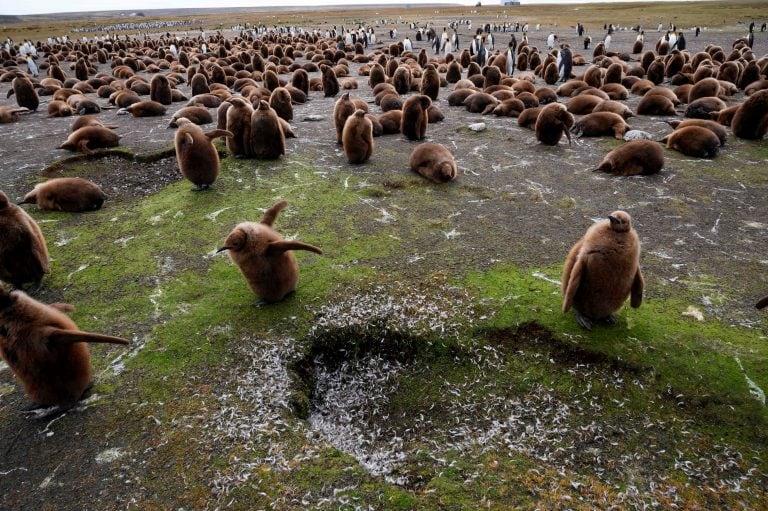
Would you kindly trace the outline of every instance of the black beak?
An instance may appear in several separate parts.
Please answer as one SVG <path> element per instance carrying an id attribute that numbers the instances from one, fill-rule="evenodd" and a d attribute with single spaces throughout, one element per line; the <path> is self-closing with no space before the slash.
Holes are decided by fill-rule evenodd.
<path id="1" fill-rule="evenodd" d="M 618 224 L 621 222 L 616 218 L 614 217 L 609 215 L 608 218 L 611 224 L 614 225 Z"/>
<path id="2" fill-rule="evenodd" d="M 232 247 L 225 246 L 220 248 L 215 252 L 217 253 L 221 253 L 223 251 L 228 250 Z"/>

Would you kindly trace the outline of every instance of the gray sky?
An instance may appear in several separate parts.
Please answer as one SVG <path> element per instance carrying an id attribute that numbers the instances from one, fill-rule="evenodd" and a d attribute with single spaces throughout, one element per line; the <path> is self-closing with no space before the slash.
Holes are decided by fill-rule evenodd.
<path id="1" fill-rule="evenodd" d="M 236 7 L 261 6 L 269 6 L 338 5 L 352 5 L 364 3 L 391 4 L 404 4 L 405 0 L 383 0 L 366 2 L 368 0 L 324 0 L 320 2 L 313 2 L 309 0 L 132 0 L 128 1 L 122 0 L 36 0 L 32 1 L 14 0 L 3 0 L 0 10 L 0 14 L 33 14 L 59 12 L 71 12 L 117 10 L 145 10 L 155 8 Z M 548 3 L 586 3 L 594 1 L 604 1 L 608 2 L 612 0 L 523 0 L 523 4 Z M 469 5 L 474 5 L 477 0 L 442 0 L 448 2 Z M 411 4 L 440 2 L 441 0 L 410 0 Z M 497 5 L 499 1 L 483 0 L 485 5 Z M 623 0 L 627 1 L 652 1 L 650 0 Z"/>

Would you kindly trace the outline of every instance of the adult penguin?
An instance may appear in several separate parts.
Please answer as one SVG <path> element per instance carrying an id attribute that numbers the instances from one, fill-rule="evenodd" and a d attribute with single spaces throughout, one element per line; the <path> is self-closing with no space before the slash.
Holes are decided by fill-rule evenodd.
<path id="1" fill-rule="evenodd" d="M 567 82 L 571 75 L 573 63 L 572 53 L 568 44 L 561 44 L 561 50 L 558 52 L 557 63 L 560 80 L 562 82 Z"/>
<path id="2" fill-rule="evenodd" d="M 512 76 L 515 70 L 516 56 L 517 42 L 514 34 L 513 33 L 509 42 L 508 49 L 506 56 L 506 69 L 505 71 L 507 75 Z"/>

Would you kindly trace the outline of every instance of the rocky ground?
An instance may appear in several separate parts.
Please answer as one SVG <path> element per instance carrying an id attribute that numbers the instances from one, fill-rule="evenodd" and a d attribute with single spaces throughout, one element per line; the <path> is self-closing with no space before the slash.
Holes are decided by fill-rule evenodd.
<path id="1" fill-rule="evenodd" d="M 437 102 L 447 119 L 428 128 L 427 140 L 444 144 L 456 155 L 460 175 L 456 181 L 440 187 L 408 172 L 408 155 L 415 144 L 399 136 L 379 137 L 370 163 L 348 165 L 331 127 L 334 99 L 312 92 L 308 103 L 296 106 L 286 157 L 273 163 L 224 158 L 222 176 L 209 193 L 195 194 L 180 177 L 173 157 L 148 164 L 110 158 L 66 166 L 61 175 L 80 175 L 99 183 L 111 197 L 102 211 L 78 216 L 30 211 L 46 233 L 54 268 L 39 299 L 75 302 L 80 327 L 133 338 L 131 349 L 93 347 L 98 384 L 94 396 L 74 411 L 45 422 L 19 414 L 25 400 L 8 369 L 0 365 L 0 504 L 7 509 L 452 509 L 684 507 L 706 509 L 760 508 L 768 490 L 765 453 L 766 321 L 752 306 L 767 291 L 766 144 L 730 138 L 715 160 L 692 159 L 665 149 L 665 170 L 651 177 L 615 178 L 591 171 L 618 142 L 605 136 L 545 147 L 512 119 L 477 115 L 446 105 L 447 88 Z M 565 253 L 591 223 L 618 208 L 630 211 L 643 245 L 642 265 L 647 281 L 646 301 L 640 309 L 622 311 L 619 325 L 587 333 L 561 312 L 558 282 Z M 283 197 L 290 205 L 275 225 L 285 234 L 322 247 L 326 255 L 298 254 L 303 276 L 297 294 L 279 305 L 257 308 L 236 267 L 214 252 L 237 221 L 256 220 L 264 209 Z M 66 138 L 72 119 L 47 119 L 42 110 L 0 130 L 0 189 L 17 198 L 41 178 L 41 170 L 69 153 L 56 149 Z M 174 104 L 164 117 L 135 119 L 106 109 L 100 117 L 118 126 L 122 146 L 140 155 L 160 151 L 173 143 L 167 119 L 183 104 Z M 692 53 L 713 42 L 727 48 L 741 32 L 711 30 L 687 40 Z M 665 118 L 635 117 L 628 124 L 660 138 L 670 131 Z M 351 66 L 360 87 L 351 94 L 373 103 L 371 89 Z M 618 50 L 629 50 L 635 34 L 621 31 L 613 39 Z M 530 33 L 531 44 L 543 48 L 548 30 Z M 575 32 L 560 30 L 561 39 L 579 48 Z M 755 54 L 765 54 L 768 41 L 758 36 Z M 484 121 L 488 129 L 476 134 L 465 127 Z M 498 33 L 497 46 L 503 48 L 509 37 Z M 10 86 L 0 82 L 0 98 Z"/>

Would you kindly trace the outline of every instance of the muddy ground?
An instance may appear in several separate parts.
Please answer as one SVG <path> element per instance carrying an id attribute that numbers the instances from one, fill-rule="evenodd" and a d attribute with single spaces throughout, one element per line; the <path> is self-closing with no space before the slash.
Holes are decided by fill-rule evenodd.
<path id="1" fill-rule="evenodd" d="M 768 490 L 764 458 L 751 465 L 740 460 L 765 453 L 734 453 L 727 445 L 713 448 L 724 464 L 740 459 L 730 478 L 750 483 L 746 497 L 660 499 L 648 470 L 672 470 L 650 452 L 605 450 L 637 468 L 637 478 L 649 484 L 633 489 L 634 477 L 583 454 L 564 463 L 557 452 L 573 440 L 557 425 L 584 426 L 598 409 L 575 404 L 542 383 L 519 396 L 497 388 L 485 395 L 474 384 L 492 386 L 479 373 L 510 370 L 491 356 L 469 350 L 466 359 L 479 361 L 455 387 L 468 389 L 462 405 L 452 403 L 426 423 L 417 414 L 431 409 L 423 403 L 412 404 L 404 432 L 397 421 L 377 420 L 396 376 L 440 378 L 437 367 L 421 366 L 411 358 L 374 357 L 354 366 L 316 372 L 318 395 L 305 418 L 286 413 L 294 375 L 288 373 L 288 361 L 299 356 L 289 338 L 298 332 L 289 307 L 281 321 L 226 348 L 224 357 L 213 362 L 214 372 L 195 365 L 170 378 L 187 382 L 170 401 L 158 401 L 140 385 L 143 377 L 160 379 L 150 369 L 109 363 L 120 351 L 97 355 L 98 373 L 109 385 L 82 407 L 52 421 L 38 421 L 18 414 L 25 401 L 9 370 L 0 367 L 0 507 L 11 509 L 216 509 L 220 508 L 469 509 L 479 505 L 501 508 L 556 505 L 542 496 L 557 467 L 583 475 L 555 491 L 556 497 L 582 492 L 582 503 L 558 502 L 562 508 L 684 504 L 752 507 L 753 497 Z M 447 118 L 427 129 L 427 140 L 444 144 L 455 153 L 460 175 L 454 183 L 437 187 L 408 172 L 408 153 L 417 144 L 396 136 L 379 137 L 370 164 L 348 166 L 333 134 L 332 111 L 335 100 L 315 91 L 306 105 L 295 105 L 293 127 L 299 138 L 287 140 L 287 161 L 297 166 L 295 182 L 269 181 L 269 168 L 256 170 L 256 183 L 271 186 L 274 199 L 298 186 L 311 197 L 315 186 L 298 174 L 307 165 L 324 181 L 355 196 L 341 213 L 329 209 L 313 219 L 326 226 L 338 213 L 355 219 L 353 234 L 340 230 L 338 245 L 381 232 L 406 247 L 342 264 L 371 269 L 385 281 L 380 294 L 359 285 L 337 292 L 336 303 L 300 302 L 312 314 L 352 318 L 356 300 L 373 311 L 392 306 L 387 296 L 412 300 L 451 295 L 450 306 L 431 308 L 425 304 L 410 319 L 454 329 L 477 323 L 513 298 L 480 300 L 455 289 L 454 279 L 490 271 L 502 262 L 526 269 L 555 296 L 559 267 L 566 253 L 592 221 L 620 208 L 630 212 L 642 242 L 647 301 L 677 299 L 692 307 L 686 312 L 766 338 L 765 320 L 752 309 L 756 298 L 768 290 L 768 222 L 766 206 L 768 146 L 730 137 L 718 158 L 703 161 L 665 150 L 665 169 L 656 177 L 614 178 L 591 171 L 618 141 L 606 137 L 576 139 L 551 148 L 538 144 L 531 131 L 518 127 L 515 119 L 472 114 L 447 104 L 448 86 L 436 102 Z M 465 503 L 437 484 L 439 478 L 424 466 L 450 469 L 444 458 L 455 453 L 472 460 L 481 436 L 501 452 L 524 453 L 542 475 L 529 502 L 485 495 Z M 17 198 L 41 178 L 41 169 L 70 153 L 57 148 L 67 136 L 72 119 L 47 119 L 44 103 L 37 114 L 25 115 L 19 123 L 0 126 L 0 189 Z M 77 167 L 77 173 L 100 184 L 111 197 L 105 208 L 121 220 L 140 213 L 138 205 L 180 179 L 173 157 L 147 165 L 111 158 Z M 184 104 L 176 103 L 160 118 L 134 118 L 106 110 L 99 117 L 119 127 L 120 145 L 140 154 L 165 149 L 173 142 L 167 119 Z M 568 355 L 563 370 L 622 392 L 624 378 L 611 363 Z M 227 160 L 231 175 L 211 192 L 211 212 L 230 207 L 225 191 L 254 177 L 249 163 Z M 294 483 L 287 474 L 300 472 L 302 463 L 332 466 L 341 476 L 321 475 L 319 487 Z M 688 34 L 688 49 L 693 53 L 712 42 L 728 49 L 740 31 Z M 683 462 L 679 471 L 697 487 L 715 486 L 725 475 L 707 466 L 689 474 Z M 670 131 L 665 118 L 633 117 L 628 124 L 660 138 Z M 122 318 L 118 323 L 140 347 L 154 327 L 150 322 Z M 533 328 L 519 333 L 490 335 L 498 344 L 512 336 L 527 347 L 550 337 Z M 173 254 L 169 280 L 187 266 L 204 270 L 206 262 Z M 53 301 L 78 293 L 71 284 L 42 290 L 40 300 Z M 369 101 L 372 112 L 378 113 L 365 77 L 358 77 L 354 63 L 351 74 L 360 85 L 352 94 Z M 579 488 L 597 481 L 617 484 L 603 501 Z M 387 504 L 388 485 L 416 497 L 414 505 Z M 512 424 L 500 424 L 489 408 L 522 415 L 522 433 Z M 757 352 L 751 377 L 759 386 L 768 382 L 762 351 Z M 55 222 L 44 229 L 50 243 L 66 244 L 73 225 L 60 234 Z M 680 448 L 662 432 L 676 420 L 652 418 L 659 430 L 649 436 Z M 617 50 L 630 50 L 635 33 L 619 31 L 612 42 Z M 551 354 L 537 347 L 520 354 L 534 366 Z M 291 225 L 292 233 L 312 243 L 313 225 Z M 548 29 L 529 33 L 530 43 L 544 49 Z M 526 425 L 543 423 L 538 440 L 525 440 Z M 623 425 L 616 419 L 603 422 L 596 438 Z M 560 30 L 561 40 L 580 48 L 575 32 Z M 768 52 L 768 39 L 758 33 L 755 55 Z M 476 478 L 490 485 L 485 477 L 465 468 L 465 486 Z M 200 240 L 199 251 L 206 254 L 221 240 Z M 486 122 L 487 130 L 476 134 L 465 128 L 473 122 Z M 504 48 L 509 35 L 495 33 L 497 48 Z M 443 436 L 452 440 L 439 448 L 428 443 Z M 347 496 L 365 485 L 384 488 Z M 696 419 L 696 410 L 688 410 L 682 422 Z M 380 27 L 378 44 L 391 42 Z M 172 321 L 173 313 L 161 310 L 162 321 Z M 424 291 L 425 282 L 439 282 L 435 289 Z M 522 319 L 537 320 L 533 307 Z M 448 501 L 429 500 L 443 491 Z M 320 121 L 305 121 L 311 114 L 324 116 Z M 416 51 L 429 45 L 413 40 Z M 1 83 L 2 99 L 11 84 Z M 743 101 L 739 93 L 728 104 Z M 470 38 L 460 33 L 463 46 Z"/>

